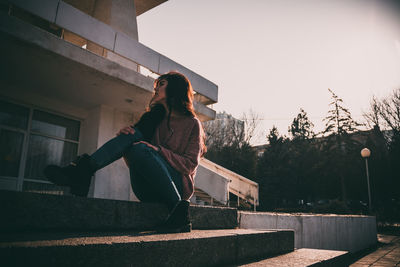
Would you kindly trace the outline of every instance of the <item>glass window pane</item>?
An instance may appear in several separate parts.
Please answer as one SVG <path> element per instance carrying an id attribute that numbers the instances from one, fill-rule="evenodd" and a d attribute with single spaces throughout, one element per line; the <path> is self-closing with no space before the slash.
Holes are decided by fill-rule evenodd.
<path id="1" fill-rule="evenodd" d="M 22 149 L 24 134 L 12 131 L 5 130 L 0 128 L 0 176 L 6 176 L 17 177 L 18 175 Z"/>
<path id="2" fill-rule="evenodd" d="M 32 131 L 38 132 L 44 134 L 58 137 L 77 141 L 79 137 L 80 122 L 44 112 L 35 110 L 33 115 L 32 124 Z"/>
<path id="3" fill-rule="evenodd" d="M 9 126 L 23 129 L 27 129 L 27 125 L 29 116 L 29 109 L 24 107 L 13 104 L 3 101 L 0 100 L 0 124 Z"/>
<path id="4" fill-rule="evenodd" d="M 30 137 L 25 172 L 25 177 L 35 179 L 47 180 L 43 174 L 43 170 L 46 165 L 50 164 L 54 164 L 62 166 L 68 165 L 77 155 L 78 144 L 76 144 L 36 135 L 31 135 Z"/>

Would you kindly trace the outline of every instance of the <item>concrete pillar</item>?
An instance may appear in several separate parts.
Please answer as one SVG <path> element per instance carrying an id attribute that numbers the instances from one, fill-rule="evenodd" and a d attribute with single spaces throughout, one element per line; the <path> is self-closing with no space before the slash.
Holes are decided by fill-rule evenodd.
<path id="1" fill-rule="evenodd" d="M 123 33 L 136 40 L 138 40 L 138 35 L 136 15 L 135 5 L 134 0 L 95 0 L 92 16 L 97 19 L 109 25 L 116 30 Z M 109 51 L 89 41 L 88 40 L 87 49 L 97 54 L 108 58 Z M 118 62 L 118 55 L 111 53 L 109 60 L 110 59 Z"/>
<path id="2" fill-rule="evenodd" d="M 138 35 L 136 15 L 135 2 L 134 0 L 63 0 L 67 3 L 87 14 L 109 25 L 116 30 L 124 33 L 133 39 L 138 40 Z"/>
<path id="3" fill-rule="evenodd" d="M 110 25 L 116 30 L 124 33 L 130 37 L 138 41 L 138 30 L 137 25 L 135 5 L 134 0 L 112 0 L 111 12 L 110 19 Z"/>
<path id="4" fill-rule="evenodd" d="M 87 117 L 82 124 L 79 154 L 86 153 L 92 154 L 96 149 L 100 147 L 109 140 L 115 136 L 116 132 L 123 127 L 132 124 L 136 118 L 135 114 L 119 111 L 107 106 L 101 105 L 90 110 Z M 122 159 L 121 159 L 96 172 L 89 191 L 89 197 L 124 200 L 137 200 L 131 189 L 129 170 Z"/>

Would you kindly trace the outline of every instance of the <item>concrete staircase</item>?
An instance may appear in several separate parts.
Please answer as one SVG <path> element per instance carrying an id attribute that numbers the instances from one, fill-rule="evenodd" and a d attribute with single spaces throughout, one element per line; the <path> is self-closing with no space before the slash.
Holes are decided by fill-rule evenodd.
<path id="1" fill-rule="evenodd" d="M 161 205 L 145 203 L 98 199 L 89 199 L 70 196 L 62 196 L 10 191 L 0 191 L 1 210 L 2 218 L 0 222 L 0 258 L 3 266 L 235 266 L 244 264 L 262 266 L 315 266 L 343 266 L 347 252 L 333 252 L 318 250 L 294 250 L 294 232 L 290 230 L 264 230 L 238 229 L 238 216 L 236 208 L 191 206 L 191 216 L 194 230 L 190 233 L 174 234 L 157 234 L 151 230 L 153 226 L 162 221 L 167 215 L 167 209 Z"/>
<path id="2" fill-rule="evenodd" d="M 213 198 L 207 193 L 204 191 L 200 189 L 195 187 L 194 195 L 193 196 L 190 201 L 191 201 L 191 203 L 200 205 L 221 206 L 227 206 L 222 203 L 218 201 Z"/>

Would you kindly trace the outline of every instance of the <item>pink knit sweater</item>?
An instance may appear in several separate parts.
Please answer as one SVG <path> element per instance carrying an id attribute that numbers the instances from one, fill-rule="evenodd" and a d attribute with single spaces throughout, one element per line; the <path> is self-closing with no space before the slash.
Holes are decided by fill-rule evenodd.
<path id="1" fill-rule="evenodd" d="M 170 164 L 174 168 L 180 173 L 182 174 L 182 180 L 183 190 L 182 199 L 187 200 L 193 195 L 194 189 L 194 178 L 202 151 L 202 133 L 200 121 L 197 118 L 184 116 L 186 117 L 170 117 L 170 131 L 167 127 L 167 118 L 162 121 L 156 130 L 152 142 L 152 144 L 160 147 L 160 153 Z"/>

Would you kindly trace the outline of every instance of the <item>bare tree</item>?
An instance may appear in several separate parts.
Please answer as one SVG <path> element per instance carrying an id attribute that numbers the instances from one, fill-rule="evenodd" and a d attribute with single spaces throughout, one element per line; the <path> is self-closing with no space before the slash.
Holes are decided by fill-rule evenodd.
<path id="1" fill-rule="evenodd" d="M 366 120 L 367 124 L 369 128 L 373 128 L 380 125 L 380 115 L 381 104 L 379 100 L 374 96 L 373 97 L 370 103 L 370 111 L 364 113 L 363 115 Z"/>
<path id="2" fill-rule="evenodd" d="M 250 109 L 248 113 L 243 113 L 241 120 L 244 122 L 245 134 L 244 142 L 250 143 L 254 138 L 257 138 L 258 129 L 260 124 L 261 118 L 261 116 L 257 113 Z"/>
<path id="3" fill-rule="evenodd" d="M 235 119 L 232 115 L 225 112 L 221 113 L 218 113 L 215 120 L 203 123 L 204 128 L 207 135 L 206 146 L 211 147 L 220 148 L 224 146 L 235 146 L 239 147 L 245 144 L 249 144 L 251 140 L 255 137 L 257 132 L 260 120 L 260 116 L 253 111 L 251 109 L 248 113 L 244 113 L 240 119 Z"/>
<path id="4" fill-rule="evenodd" d="M 386 127 L 388 127 L 392 130 L 396 132 L 400 132 L 400 89 L 396 89 L 398 90 L 394 90 L 392 94 L 387 98 L 383 99 L 381 103 L 380 115 Z"/>
<path id="5" fill-rule="evenodd" d="M 387 129 L 391 130 L 395 133 L 400 133 L 400 88 L 393 91 L 392 94 L 385 98 L 379 99 L 374 96 L 371 102 L 370 106 L 370 110 L 363 114 L 368 124 L 372 129 L 375 125 L 382 129 Z"/>
<path id="6" fill-rule="evenodd" d="M 207 154 L 205 156 L 206 158 L 231 170 L 251 179 L 255 176 L 257 160 L 256 150 L 252 148 L 249 142 L 254 135 L 259 121 L 257 115 L 253 112 L 243 115 L 241 120 L 235 118 L 231 115 L 225 112 L 217 114 L 216 120 L 204 123 L 204 128 L 207 135 L 207 140 L 206 144 L 208 148 Z"/>
<path id="7" fill-rule="evenodd" d="M 222 113 L 218 113 L 215 120 L 203 123 L 204 128 L 207 135 L 206 144 L 209 148 L 220 148 L 224 146 L 229 146 L 240 143 L 241 140 L 243 140 L 245 132 L 244 129 L 244 122 L 235 118 L 231 115 L 224 112 Z"/>

